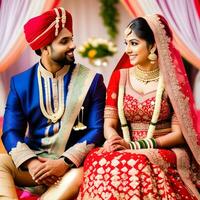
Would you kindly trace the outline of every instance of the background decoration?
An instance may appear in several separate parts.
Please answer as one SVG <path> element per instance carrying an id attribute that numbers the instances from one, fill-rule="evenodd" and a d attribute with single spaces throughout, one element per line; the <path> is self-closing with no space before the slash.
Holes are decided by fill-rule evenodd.
<path id="1" fill-rule="evenodd" d="M 118 34 L 117 23 L 119 20 L 119 13 L 117 7 L 116 9 L 116 4 L 120 3 L 119 2 L 119 0 L 100 0 L 101 5 L 100 10 L 100 15 L 103 19 L 104 25 L 106 26 L 107 30 L 108 33 L 111 39 L 115 39 L 117 34 Z"/>
<path id="2" fill-rule="evenodd" d="M 79 47 L 78 51 L 82 57 L 84 57 L 89 59 L 90 63 L 96 66 L 107 66 L 108 64 L 107 58 L 108 56 L 112 56 L 117 52 L 117 48 L 115 44 L 111 41 L 105 39 L 99 38 L 89 38 L 84 44 Z"/>

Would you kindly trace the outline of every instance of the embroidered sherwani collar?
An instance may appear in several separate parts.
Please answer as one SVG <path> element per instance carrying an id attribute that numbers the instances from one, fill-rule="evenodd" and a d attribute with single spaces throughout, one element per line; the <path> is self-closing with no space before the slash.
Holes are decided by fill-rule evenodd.
<path id="1" fill-rule="evenodd" d="M 41 63 L 42 62 L 39 62 L 39 66 L 38 66 L 40 73 L 41 71 L 41 76 L 44 77 L 53 78 L 51 79 L 56 78 L 57 78 L 61 76 L 62 77 L 68 73 L 70 67 L 69 65 L 65 65 L 65 66 L 55 73 L 55 75 L 49 71 L 44 68 Z"/>
<path id="2" fill-rule="evenodd" d="M 50 72 L 43 67 L 41 63 L 39 63 L 37 76 L 38 76 L 39 97 L 41 111 L 46 118 L 48 119 L 49 123 L 54 123 L 54 124 L 61 118 L 63 114 L 65 109 L 64 102 L 65 97 L 64 80 L 64 76 L 68 73 L 70 66 L 64 66 L 63 68 L 56 72 L 55 76 Z M 42 81 L 42 77 L 43 79 L 43 84 Z M 47 133 L 44 134 L 48 135 Z"/>

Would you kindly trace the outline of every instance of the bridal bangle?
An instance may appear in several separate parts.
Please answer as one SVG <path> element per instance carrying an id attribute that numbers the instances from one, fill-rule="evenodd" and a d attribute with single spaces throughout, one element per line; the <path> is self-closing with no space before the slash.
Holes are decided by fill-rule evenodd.
<path id="1" fill-rule="evenodd" d="M 131 149 L 144 149 L 155 148 L 157 147 L 156 140 L 153 138 L 147 138 L 145 139 L 140 140 L 136 141 L 133 142 L 132 140 L 129 144 Z"/>

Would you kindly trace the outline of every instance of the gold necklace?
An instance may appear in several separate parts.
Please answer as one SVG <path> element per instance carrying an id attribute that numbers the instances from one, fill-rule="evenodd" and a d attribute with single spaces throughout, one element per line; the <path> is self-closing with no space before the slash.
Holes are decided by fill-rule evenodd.
<path id="1" fill-rule="evenodd" d="M 158 67 L 154 70 L 148 71 L 141 70 L 138 65 L 133 68 L 135 70 L 133 71 L 136 78 L 137 79 L 143 82 L 147 82 L 154 81 L 159 79 L 159 71 L 160 71 Z"/>

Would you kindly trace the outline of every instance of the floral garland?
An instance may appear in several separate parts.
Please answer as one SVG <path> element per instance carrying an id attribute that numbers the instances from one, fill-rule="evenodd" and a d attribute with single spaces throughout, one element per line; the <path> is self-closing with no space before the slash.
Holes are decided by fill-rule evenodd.
<path id="1" fill-rule="evenodd" d="M 153 137 L 153 133 L 155 130 L 156 123 L 157 123 L 160 112 L 161 106 L 162 96 L 164 89 L 164 85 L 163 76 L 160 74 L 156 95 L 155 105 L 152 117 L 149 128 L 147 133 L 147 137 L 145 138 L 151 138 Z"/>

